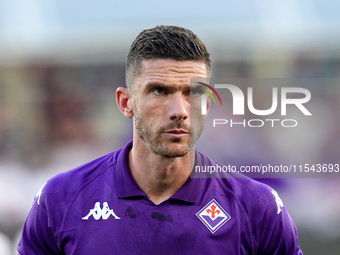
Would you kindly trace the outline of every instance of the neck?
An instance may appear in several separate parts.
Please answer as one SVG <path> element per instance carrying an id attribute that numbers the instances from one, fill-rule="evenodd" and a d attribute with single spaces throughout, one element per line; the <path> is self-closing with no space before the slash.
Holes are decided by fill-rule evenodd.
<path id="1" fill-rule="evenodd" d="M 190 155 L 194 155 L 194 146 L 185 156 L 181 157 L 169 158 L 158 155 L 150 151 L 150 150 L 145 144 L 145 143 L 137 138 L 138 141 L 134 140 L 133 146 L 129 154 L 129 163 L 132 176 L 137 184 L 146 194 L 153 203 L 157 205 L 168 199 L 174 194 L 183 186 L 190 176 L 191 170 L 192 170 L 190 166 L 193 166 L 194 160 L 194 156 L 190 157 Z"/>

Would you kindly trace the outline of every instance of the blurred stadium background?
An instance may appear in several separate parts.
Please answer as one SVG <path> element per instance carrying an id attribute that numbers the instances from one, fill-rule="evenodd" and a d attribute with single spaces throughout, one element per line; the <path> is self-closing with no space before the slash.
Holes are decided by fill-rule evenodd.
<path id="1" fill-rule="evenodd" d="M 161 1 L 111 0 L 82 1 L 77 0 L 0 0 L 0 255 L 15 254 L 15 248 L 24 221 L 36 193 L 46 180 L 57 173 L 67 170 L 121 147 L 130 139 L 132 134 L 130 121 L 123 118 L 116 108 L 115 97 L 115 87 L 124 86 L 124 73 L 125 57 L 132 41 L 141 30 L 160 24 L 180 25 L 191 29 L 201 37 L 211 51 L 214 68 L 213 76 L 220 81 L 229 77 L 284 78 L 304 77 L 313 78 L 340 78 L 340 2 L 333 0 L 270 1 L 264 0 Z M 340 179 L 299 179 L 295 178 L 274 183 L 298 227 L 301 246 L 306 254 L 340 254 L 340 208 L 339 195 Z M 323 117 L 313 129 L 318 135 L 316 140 L 301 140 L 300 149 L 327 163 L 340 163 L 340 86 L 329 88 L 318 85 L 313 96 L 312 109 L 321 111 Z M 231 143 L 239 149 L 230 149 L 231 156 L 241 158 L 246 156 L 240 144 L 260 160 L 276 152 L 275 157 L 289 157 L 289 145 L 272 144 L 271 136 L 263 133 L 261 137 L 247 138 L 231 133 Z M 266 147 L 256 146 L 259 139 Z M 290 139 L 299 139 L 296 135 Z"/>

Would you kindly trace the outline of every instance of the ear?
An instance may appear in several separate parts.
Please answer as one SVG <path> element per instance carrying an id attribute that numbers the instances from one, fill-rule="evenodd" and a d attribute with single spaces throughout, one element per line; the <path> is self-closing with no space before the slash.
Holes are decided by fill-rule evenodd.
<path id="1" fill-rule="evenodd" d="M 120 87 L 116 89 L 116 101 L 119 109 L 124 116 L 128 118 L 132 118 L 134 115 L 132 107 L 132 96 L 130 90 L 126 88 Z"/>

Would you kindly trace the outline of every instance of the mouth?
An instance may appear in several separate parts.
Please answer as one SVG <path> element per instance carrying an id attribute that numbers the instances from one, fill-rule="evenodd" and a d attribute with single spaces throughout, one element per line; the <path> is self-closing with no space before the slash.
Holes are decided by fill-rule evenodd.
<path id="1" fill-rule="evenodd" d="M 164 132 L 165 135 L 176 138 L 181 138 L 185 137 L 189 135 L 189 132 L 187 130 L 181 129 L 170 129 L 172 130 L 168 130 Z"/>

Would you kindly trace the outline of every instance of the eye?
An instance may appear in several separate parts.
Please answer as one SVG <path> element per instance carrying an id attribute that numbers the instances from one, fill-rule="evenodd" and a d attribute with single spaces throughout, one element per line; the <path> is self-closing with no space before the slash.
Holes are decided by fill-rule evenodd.
<path id="1" fill-rule="evenodd" d="M 190 91 L 190 96 L 192 97 L 199 96 L 202 92 L 203 91 L 198 88 L 191 88 Z"/>
<path id="2" fill-rule="evenodd" d="M 154 88 L 153 91 L 154 94 L 159 95 L 164 95 L 166 93 L 165 89 L 161 88 Z"/>

